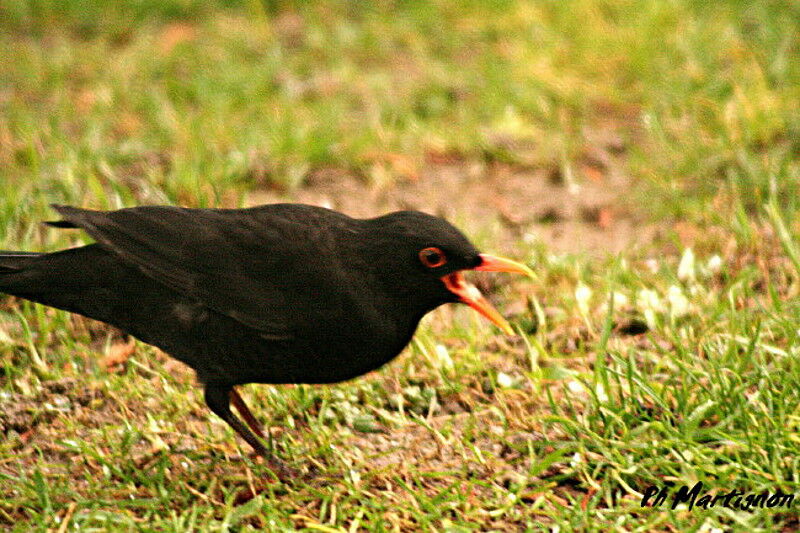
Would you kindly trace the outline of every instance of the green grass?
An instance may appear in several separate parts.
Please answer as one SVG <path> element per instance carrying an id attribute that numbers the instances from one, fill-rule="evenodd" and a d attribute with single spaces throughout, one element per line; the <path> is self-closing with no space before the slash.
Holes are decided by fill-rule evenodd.
<path id="1" fill-rule="evenodd" d="M 505 339 L 464 309 L 444 309 L 427 318 L 409 349 L 387 368 L 352 382 L 329 387 L 246 387 L 245 393 L 258 415 L 273 427 L 278 455 L 310 476 L 284 484 L 272 483 L 265 467 L 233 457 L 247 451 L 224 424 L 206 411 L 190 371 L 141 343 L 124 368 L 107 370 L 99 361 L 120 338 L 101 325 L 9 298 L 0 304 L 0 523 L 9 530 L 96 530 L 203 531 L 263 529 L 403 531 L 549 530 L 572 531 L 788 531 L 798 528 L 797 511 L 668 510 L 639 507 L 642 492 L 649 484 L 673 483 L 800 494 L 800 365 L 798 361 L 800 248 L 800 8 L 796 3 L 623 0 L 559 2 L 391 2 L 369 7 L 349 2 L 204 2 L 199 0 L 62 2 L 10 0 L 0 6 L 0 249 L 54 249 L 81 241 L 75 233 L 40 229 L 53 201 L 106 209 L 143 203 L 238 206 L 258 189 L 276 188 L 289 194 L 329 169 L 357 178 L 367 187 L 389 189 L 446 160 L 466 171 L 497 166 L 587 184 L 599 144 L 612 145 L 615 165 L 630 178 L 616 202 L 659 230 L 651 244 L 619 254 L 559 254 L 540 241 L 520 238 L 511 247 L 540 274 L 537 283 L 497 278 L 494 301 L 506 303 L 521 336 Z M 475 236 L 489 250 L 497 227 Z M 631 321 L 648 326 L 642 335 L 625 334 Z"/>

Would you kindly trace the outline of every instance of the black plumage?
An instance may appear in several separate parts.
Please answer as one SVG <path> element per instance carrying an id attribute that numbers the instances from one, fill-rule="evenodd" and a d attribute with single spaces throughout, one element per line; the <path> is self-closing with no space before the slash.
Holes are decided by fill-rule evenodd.
<path id="1" fill-rule="evenodd" d="M 443 303 L 462 301 L 471 305 L 507 330 L 508 326 L 459 274 L 467 269 L 531 272 L 521 264 L 479 253 L 462 233 L 442 219 L 410 210 L 371 219 L 354 219 L 332 210 L 299 204 L 277 204 L 246 209 L 193 209 L 159 206 L 138 207 L 104 212 L 54 205 L 64 220 L 48 223 L 59 228 L 81 228 L 97 241 L 93 244 L 52 253 L 0 252 L 0 291 L 105 322 L 161 349 L 193 368 L 204 387 L 208 407 L 232 426 L 261 455 L 268 453 L 262 444 L 230 410 L 231 401 L 256 435 L 263 438 L 263 431 L 233 387 L 247 383 L 330 383 L 353 378 L 383 365 L 400 353 L 410 340 L 422 316 Z"/>

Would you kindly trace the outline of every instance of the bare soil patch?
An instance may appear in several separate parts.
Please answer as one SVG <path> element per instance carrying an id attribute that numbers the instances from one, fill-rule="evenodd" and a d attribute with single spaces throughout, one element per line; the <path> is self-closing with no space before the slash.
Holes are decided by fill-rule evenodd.
<path id="1" fill-rule="evenodd" d="M 644 223 L 645 218 L 628 201 L 631 183 L 615 163 L 599 162 L 596 157 L 581 165 L 576 177 L 565 177 L 559 167 L 521 167 L 498 163 L 467 163 L 459 161 L 431 164 L 411 178 L 386 184 L 373 183 L 347 172 L 327 169 L 314 172 L 299 189 L 292 191 L 265 189 L 254 190 L 246 199 L 249 206 L 285 201 L 298 202 L 329 207 L 359 218 L 371 217 L 401 209 L 416 209 L 441 216 L 451 221 L 471 236 L 482 235 L 492 238 L 494 251 L 509 250 L 522 239 L 528 242 L 541 242 L 555 253 L 614 254 L 650 242 L 656 232 Z"/>

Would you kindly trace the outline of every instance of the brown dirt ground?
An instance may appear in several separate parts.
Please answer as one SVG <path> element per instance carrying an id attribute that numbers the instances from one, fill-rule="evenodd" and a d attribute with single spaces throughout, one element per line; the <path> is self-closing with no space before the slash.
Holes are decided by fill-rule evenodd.
<path id="1" fill-rule="evenodd" d="M 494 250 L 513 254 L 513 247 L 521 238 L 530 243 L 543 243 L 552 253 L 587 253 L 591 255 L 614 254 L 647 244 L 654 238 L 655 230 L 646 224 L 644 214 L 637 211 L 630 200 L 631 182 L 608 152 L 598 150 L 578 166 L 574 179 L 565 178 L 563 170 L 557 166 L 521 167 L 498 163 L 466 163 L 459 161 L 437 161 L 403 179 L 388 186 L 337 170 L 321 170 L 313 173 L 299 189 L 289 192 L 272 189 L 256 189 L 245 199 L 248 206 L 286 201 L 306 203 L 332 208 L 358 218 L 367 218 L 402 209 L 414 209 L 445 217 L 470 235 L 491 235 Z"/>

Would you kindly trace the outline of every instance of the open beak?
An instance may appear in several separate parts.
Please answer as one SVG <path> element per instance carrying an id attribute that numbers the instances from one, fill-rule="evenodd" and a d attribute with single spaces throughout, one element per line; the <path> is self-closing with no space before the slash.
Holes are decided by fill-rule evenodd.
<path id="1" fill-rule="evenodd" d="M 514 331 L 510 325 L 479 291 L 475 286 L 466 281 L 461 271 L 456 271 L 441 278 L 448 290 L 458 296 L 460 301 L 467 304 L 495 324 L 508 335 L 513 335 Z M 485 254 L 480 254 L 482 262 L 472 270 L 519 273 L 534 277 L 534 272 L 524 264 L 508 259 Z"/>

